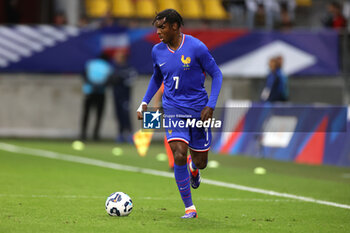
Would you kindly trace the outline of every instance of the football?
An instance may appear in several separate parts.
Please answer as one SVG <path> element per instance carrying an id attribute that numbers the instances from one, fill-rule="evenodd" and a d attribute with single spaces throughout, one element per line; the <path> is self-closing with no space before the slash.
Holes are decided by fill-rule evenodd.
<path id="1" fill-rule="evenodd" d="M 133 208 L 133 204 L 131 198 L 126 194 L 122 192 L 113 192 L 107 199 L 105 203 L 105 208 L 107 212 L 110 216 L 117 216 L 119 217 L 124 216 L 128 216 L 131 212 Z"/>

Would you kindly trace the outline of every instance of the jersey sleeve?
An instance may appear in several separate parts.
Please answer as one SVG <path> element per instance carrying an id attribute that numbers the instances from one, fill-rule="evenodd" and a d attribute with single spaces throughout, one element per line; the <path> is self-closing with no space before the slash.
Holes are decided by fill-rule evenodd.
<path id="1" fill-rule="evenodd" d="M 220 91 L 223 77 L 221 72 L 214 59 L 210 53 L 208 49 L 203 43 L 199 41 L 199 45 L 197 50 L 197 58 L 203 70 L 209 74 L 212 78 L 211 92 L 209 98 L 209 102 L 208 100 L 207 106 L 213 109 L 215 109 L 215 108 Z"/>
<path id="2" fill-rule="evenodd" d="M 148 88 L 142 102 L 146 102 L 148 104 L 151 100 L 160 87 L 163 81 L 163 76 L 156 61 L 155 56 L 155 51 L 154 47 L 152 51 L 153 69 L 153 74 L 149 83 Z"/>

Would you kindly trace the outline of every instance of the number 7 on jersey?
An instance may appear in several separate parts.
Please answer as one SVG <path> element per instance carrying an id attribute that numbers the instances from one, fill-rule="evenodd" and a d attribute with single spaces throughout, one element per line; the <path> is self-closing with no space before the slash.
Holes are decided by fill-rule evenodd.
<path id="1" fill-rule="evenodd" d="M 174 76 L 173 79 L 175 82 L 175 89 L 178 89 L 179 81 L 179 76 Z"/>

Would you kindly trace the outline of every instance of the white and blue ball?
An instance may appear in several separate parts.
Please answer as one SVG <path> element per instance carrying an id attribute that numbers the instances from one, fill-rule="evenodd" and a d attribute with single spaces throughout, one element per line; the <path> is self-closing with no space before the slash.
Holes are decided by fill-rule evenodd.
<path id="1" fill-rule="evenodd" d="M 110 216 L 117 216 L 119 217 L 124 216 L 128 216 L 131 212 L 133 208 L 133 204 L 131 198 L 126 194 L 122 192 L 115 192 L 110 195 L 107 199 L 105 203 L 105 208 L 107 212 Z"/>

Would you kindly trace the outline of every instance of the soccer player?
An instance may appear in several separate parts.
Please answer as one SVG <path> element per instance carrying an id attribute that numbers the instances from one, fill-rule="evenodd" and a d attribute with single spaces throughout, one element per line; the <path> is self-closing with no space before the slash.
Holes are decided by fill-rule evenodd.
<path id="1" fill-rule="evenodd" d="M 267 77 L 265 86 L 261 94 L 261 99 L 262 101 L 273 102 L 279 101 L 283 102 L 288 101 L 289 90 L 288 89 L 288 77 L 283 73 L 282 69 L 283 61 L 283 57 L 281 56 L 276 56 L 278 57 L 274 57 L 269 60 L 269 67 L 270 71 Z"/>
<path id="2" fill-rule="evenodd" d="M 147 105 L 164 82 L 164 87 L 163 102 L 164 114 L 171 115 L 176 115 L 170 120 L 175 121 L 180 121 L 187 117 L 194 119 L 205 121 L 212 118 L 221 87 L 222 81 L 222 74 L 213 58 L 204 44 L 199 40 L 191 36 L 182 33 L 183 20 L 180 14 L 174 9 L 167 9 L 158 13 L 154 19 L 153 24 L 157 28 L 157 33 L 161 42 L 154 46 L 152 50 L 153 67 L 154 71 L 147 90 L 142 102 L 137 111 L 138 119 L 143 119 L 142 112 L 147 111 Z M 208 157 L 211 141 L 211 128 L 197 127 L 180 128 L 172 126 L 166 130 L 167 138 L 174 156 L 175 163 L 174 168 L 175 179 L 182 199 L 185 206 L 185 215 L 181 218 L 197 218 L 197 211 L 192 201 L 191 192 L 191 186 L 195 189 L 199 187 L 200 183 L 200 174 L 198 169 L 203 169 L 207 166 Z M 211 93 L 209 98 L 204 86 L 205 76 L 206 71 L 212 78 L 212 82 Z M 188 149 L 190 151 L 190 155 L 187 159 Z"/>

